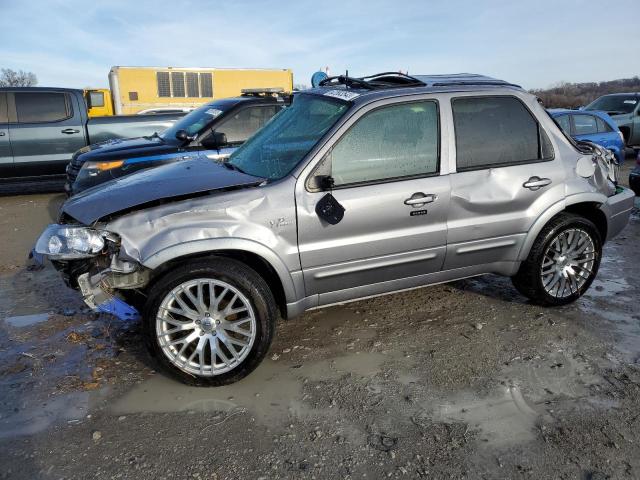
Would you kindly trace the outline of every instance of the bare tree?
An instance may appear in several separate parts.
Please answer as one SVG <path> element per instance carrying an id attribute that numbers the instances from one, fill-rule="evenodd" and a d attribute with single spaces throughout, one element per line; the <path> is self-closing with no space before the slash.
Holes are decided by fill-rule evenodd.
<path id="1" fill-rule="evenodd" d="M 29 87 L 37 85 L 37 78 L 35 74 L 31 72 L 26 72 L 21 70 L 17 72 L 11 69 L 6 69 L 2 68 L 0 76 L 0 87 Z"/>

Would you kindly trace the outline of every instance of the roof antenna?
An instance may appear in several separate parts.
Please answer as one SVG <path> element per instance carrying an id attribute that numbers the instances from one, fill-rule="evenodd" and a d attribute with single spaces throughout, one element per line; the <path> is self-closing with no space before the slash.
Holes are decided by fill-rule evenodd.
<path id="1" fill-rule="evenodd" d="M 345 88 L 348 89 L 349 87 L 349 79 L 348 70 L 347 68 L 345 75 Z"/>

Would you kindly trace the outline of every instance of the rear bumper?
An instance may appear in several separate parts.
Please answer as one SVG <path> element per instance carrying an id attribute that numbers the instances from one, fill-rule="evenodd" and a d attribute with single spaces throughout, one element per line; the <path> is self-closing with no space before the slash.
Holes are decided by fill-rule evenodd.
<path id="1" fill-rule="evenodd" d="M 607 236 L 606 240 L 610 240 L 619 234 L 624 228 L 628 224 L 631 212 L 634 206 L 635 199 L 635 195 L 633 191 L 627 188 L 621 187 L 617 187 L 617 193 L 607 199 L 607 201 L 600 207 L 606 215 L 608 220 Z"/>

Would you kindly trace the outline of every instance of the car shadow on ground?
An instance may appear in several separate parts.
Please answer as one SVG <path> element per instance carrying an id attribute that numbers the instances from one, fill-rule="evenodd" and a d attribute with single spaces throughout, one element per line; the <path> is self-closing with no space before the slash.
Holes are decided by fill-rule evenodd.
<path id="1" fill-rule="evenodd" d="M 510 278 L 492 274 L 487 274 L 481 276 L 464 279 L 448 283 L 452 287 L 460 291 L 469 292 L 485 296 L 499 301 L 526 305 L 530 305 L 531 301 L 519 293 L 512 284 Z"/>

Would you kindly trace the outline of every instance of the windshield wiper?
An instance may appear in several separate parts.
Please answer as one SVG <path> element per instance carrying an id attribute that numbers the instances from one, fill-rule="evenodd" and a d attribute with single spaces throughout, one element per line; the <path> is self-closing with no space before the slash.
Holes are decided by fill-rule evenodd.
<path id="1" fill-rule="evenodd" d="M 244 174 L 246 174 L 246 172 L 242 169 L 231 163 L 229 163 L 228 159 L 222 162 L 222 165 L 231 170 L 234 170 Z"/>
<path id="2" fill-rule="evenodd" d="M 151 140 L 155 138 L 157 138 L 161 140 L 164 144 L 164 139 L 159 135 L 157 131 L 152 134 L 153 135 L 148 136 L 144 136 L 142 137 L 148 140 Z"/>

